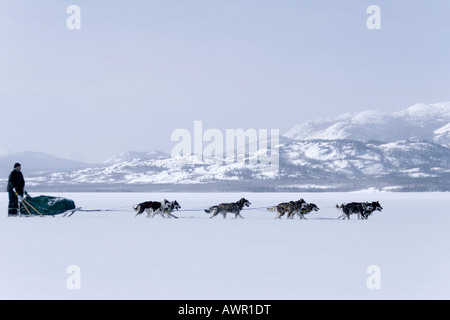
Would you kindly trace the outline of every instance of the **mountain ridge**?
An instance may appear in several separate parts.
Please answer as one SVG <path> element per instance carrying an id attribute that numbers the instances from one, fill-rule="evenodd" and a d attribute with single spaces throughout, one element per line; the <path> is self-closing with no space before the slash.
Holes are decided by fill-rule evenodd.
<path id="1" fill-rule="evenodd" d="M 283 136 L 296 140 L 307 140 L 324 139 L 328 140 L 343 139 L 361 140 L 365 141 L 370 140 L 376 140 L 390 142 L 415 138 L 423 139 L 440 143 L 446 145 L 450 145 L 450 128 L 445 127 L 450 123 L 450 102 L 444 102 L 432 104 L 416 104 L 406 109 L 390 113 L 374 111 L 366 111 L 354 113 L 348 113 L 332 118 L 327 118 L 308 121 L 293 127 Z M 444 135 L 440 132 L 446 128 Z"/>
<path id="2" fill-rule="evenodd" d="M 163 152 L 155 150 L 146 152 L 130 151 L 122 153 L 100 164 L 65 162 L 60 166 L 61 170 L 44 170 L 28 175 L 27 184 L 33 189 L 56 191 L 60 190 L 79 191 L 91 190 L 104 191 L 276 191 L 351 191 L 375 188 L 394 191 L 427 191 L 431 190 L 450 191 L 450 103 L 416 104 L 404 110 L 391 113 L 372 111 L 344 114 L 338 117 L 308 121 L 293 128 L 281 139 L 279 154 L 279 166 L 277 171 L 269 170 L 268 165 L 260 162 L 250 164 L 248 160 L 256 154 L 246 154 L 246 163 L 217 163 L 202 160 L 195 155 L 173 158 Z M 30 173 L 31 166 L 25 163 L 24 172 Z M 55 164 L 54 159 L 46 162 L 47 168 Z M 0 183 L 4 183 L 6 179 L 0 179 Z M 34 159 L 44 156 L 41 154 Z"/>
<path id="3" fill-rule="evenodd" d="M 182 160 L 172 158 L 134 159 L 66 172 L 57 172 L 29 177 L 26 182 L 35 189 L 52 187 L 67 190 L 97 190 L 120 191 L 179 190 L 188 191 L 193 189 L 201 191 L 221 190 L 226 187 L 233 189 L 266 190 L 302 190 L 306 185 L 320 187 L 321 191 L 365 189 L 375 187 L 379 188 L 396 186 L 399 191 L 408 188 L 412 190 L 450 190 L 450 163 L 450 148 L 425 140 L 413 139 L 386 143 L 377 141 L 365 141 L 345 140 L 312 140 L 292 141 L 280 147 L 279 171 L 275 174 L 268 174 L 268 166 L 259 163 L 252 165 L 243 163 L 221 164 L 187 160 L 192 156 L 187 156 Z"/>

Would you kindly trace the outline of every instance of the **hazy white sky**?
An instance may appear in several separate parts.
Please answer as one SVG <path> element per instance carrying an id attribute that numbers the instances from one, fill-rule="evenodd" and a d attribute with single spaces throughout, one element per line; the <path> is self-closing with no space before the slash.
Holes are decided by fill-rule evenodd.
<path id="1" fill-rule="evenodd" d="M 193 129 L 193 120 L 202 120 L 204 128 L 255 128 L 280 129 L 281 134 L 302 121 L 369 109 L 392 112 L 419 102 L 429 103 L 450 100 L 450 0 L 421 1 L 301 0 L 186 0 L 182 1 L 42 0 L 38 1 L 0 0 L 0 76 L 1 138 L 0 153 L 30 150 L 76 159 L 101 161 L 127 150 L 144 151 L 158 149 L 169 153 L 174 144 L 170 139 L 172 131 L 178 128 Z M 375 3 L 381 7 L 381 30 L 370 30 L 366 27 L 367 7 Z M 67 30 L 67 6 L 75 4 L 81 8 L 81 30 Z"/>

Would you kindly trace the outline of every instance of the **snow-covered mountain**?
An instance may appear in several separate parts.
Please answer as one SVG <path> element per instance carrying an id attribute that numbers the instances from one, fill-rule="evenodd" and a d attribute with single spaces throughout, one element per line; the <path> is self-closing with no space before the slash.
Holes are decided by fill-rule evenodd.
<path id="1" fill-rule="evenodd" d="M 201 190 L 206 191 L 229 190 L 274 190 L 278 191 L 289 190 L 356 190 L 371 187 L 393 187 L 404 190 L 450 190 L 450 148 L 424 140 L 407 140 L 385 143 L 372 141 L 368 143 L 354 140 L 304 140 L 287 142 L 280 147 L 280 165 L 277 173 L 270 172 L 267 165 L 235 163 L 231 164 L 219 164 L 199 161 L 192 156 L 181 159 L 160 156 L 151 159 L 129 158 L 95 167 L 73 171 L 53 173 L 29 178 L 28 183 L 36 188 L 44 186 L 55 187 L 70 190 L 127 190 L 132 191 L 167 190 Z"/>
<path id="2" fill-rule="evenodd" d="M 287 132 L 285 136 L 291 139 L 298 140 L 307 140 L 322 139 L 327 140 L 346 139 L 367 141 L 372 140 L 391 142 L 416 138 L 435 142 L 441 144 L 450 145 L 450 102 L 430 104 L 417 104 L 401 111 L 390 113 L 386 113 L 375 111 L 368 111 L 356 113 L 350 113 L 344 114 L 335 118 L 329 118 L 310 121 L 305 122 L 296 126 Z"/>
<path id="3" fill-rule="evenodd" d="M 159 151 L 123 153 L 99 165 L 89 165 L 81 163 L 62 163 L 50 161 L 40 154 L 34 156 L 45 158 L 32 164 L 42 169 L 40 174 L 27 176 L 27 185 L 37 190 L 62 190 L 81 191 L 92 190 L 115 191 L 277 191 L 325 191 L 359 190 L 369 188 L 392 190 L 450 190 L 450 103 L 418 104 L 404 110 L 389 114 L 372 111 L 344 115 L 331 119 L 309 121 L 293 128 L 284 136 L 279 147 L 279 166 L 276 172 L 265 163 L 216 163 L 193 156 L 171 158 L 168 154 Z M 249 153 L 246 159 L 254 159 L 256 155 Z M 27 160 L 27 170 L 31 166 Z M 0 185 L 6 180 L 0 179 Z M 8 166 L 10 161 L 14 158 L 8 158 Z"/>
<path id="4" fill-rule="evenodd" d="M 153 150 L 153 151 L 146 152 L 128 151 L 120 154 L 105 161 L 105 164 L 114 164 L 132 160 L 151 160 L 167 158 L 169 157 L 169 155 L 161 151 L 157 150 Z"/>

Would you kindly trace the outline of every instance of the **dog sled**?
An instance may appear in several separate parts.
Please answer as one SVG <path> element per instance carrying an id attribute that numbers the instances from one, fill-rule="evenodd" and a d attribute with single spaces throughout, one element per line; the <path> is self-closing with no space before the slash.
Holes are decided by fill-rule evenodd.
<path id="1" fill-rule="evenodd" d="M 77 208 L 73 200 L 61 197 L 55 197 L 42 195 L 35 197 L 28 196 L 23 199 L 20 208 L 21 214 L 31 216 L 35 215 L 44 216 L 52 216 L 64 214 L 65 217 L 67 214 L 71 215 L 82 208 Z"/>

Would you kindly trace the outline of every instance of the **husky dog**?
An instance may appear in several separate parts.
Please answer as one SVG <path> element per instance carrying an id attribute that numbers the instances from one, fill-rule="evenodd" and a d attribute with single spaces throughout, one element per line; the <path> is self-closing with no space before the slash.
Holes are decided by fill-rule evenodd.
<path id="1" fill-rule="evenodd" d="M 281 203 L 276 206 L 271 207 L 266 209 L 270 211 L 275 211 L 275 209 L 278 213 L 275 219 L 281 219 L 281 218 L 287 211 L 287 218 L 289 218 L 296 211 L 300 211 L 301 207 L 305 202 L 302 198 L 300 200 Z"/>
<path id="2" fill-rule="evenodd" d="M 357 214 L 359 219 L 367 219 L 373 212 L 377 210 L 381 212 L 382 208 L 378 201 L 370 203 L 368 202 L 353 202 L 346 204 L 336 205 L 336 209 L 342 210 L 343 214 L 337 219 L 344 218 L 350 219 L 350 214 Z"/>
<path id="3" fill-rule="evenodd" d="M 149 201 L 141 203 L 133 207 L 133 209 L 138 213 L 134 216 L 136 217 L 141 214 L 145 211 L 147 212 L 147 217 L 150 218 L 150 217 L 154 218 L 154 216 L 158 213 L 162 213 L 163 218 L 164 216 L 164 211 L 168 208 L 169 202 L 165 198 L 163 202 Z"/>
<path id="4" fill-rule="evenodd" d="M 172 201 L 166 204 L 166 208 L 161 212 L 161 216 L 162 214 L 163 218 L 166 213 L 169 218 L 172 217 L 177 219 L 179 218 L 172 214 L 173 210 L 177 210 L 182 208 L 181 207 L 177 201 L 175 200 L 176 201 Z"/>
<path id="5" fill-rule="evenodd" d="M 350 219 L 350 215 L 352 214 L 356 214 L 358 215 L 358 219 L 361 219 L 361 214 L 363 210 L 362 205 L 361 203 L 357 202 L 353 202 L 345 204 L 337 205 L 336 206 L 337 210 L 342 210 L 343 214 L 337 218 L 340 219 L 346 219 L 344 218 Z"/>
<path id="6" fill-rule="evenodd" d="M 292 218 L 296 215 L 294 214 L 298 214 L 299 218 L 302 219 L 307 219 L 303 216 L 313 211 L 318 211 L 319 209 L 316 204 L 312 203 L 303 203 L 300 209 L 301 210 L 295 210 L 290 217 L 289 214 L 287 218 L 294 219 Z"/>
<path id="7" fill-rule="evenodd" d="M 363 206 L 364 211 L 363 211 L 362 215 L 364 219 L 368 219 L 369 216 L 375 211 L 379 211 L 381 212 L 383 208 L 378 201 L 370 203 L 364 203 Z"/>
<path id="8" fill-rule="evenodd" d="M 207 213 L 213 213 L 210 218 L 213 218 L 220 213 L 222 214 L 224 219 L 226 218 L 226 213 L 234 213 L 235 215 L 236 220 L 237 218 L 238 217 L 243 218 L 240 214 L 240 213 L 244 206 L 248 207 L 252 204 L 247 200 L 248 199 L 242 198 L 238 201 L 233 203 L 222 203 L 218 205 L 214 206 L 211 206 L 209 209 L 203 210 Z"/>

